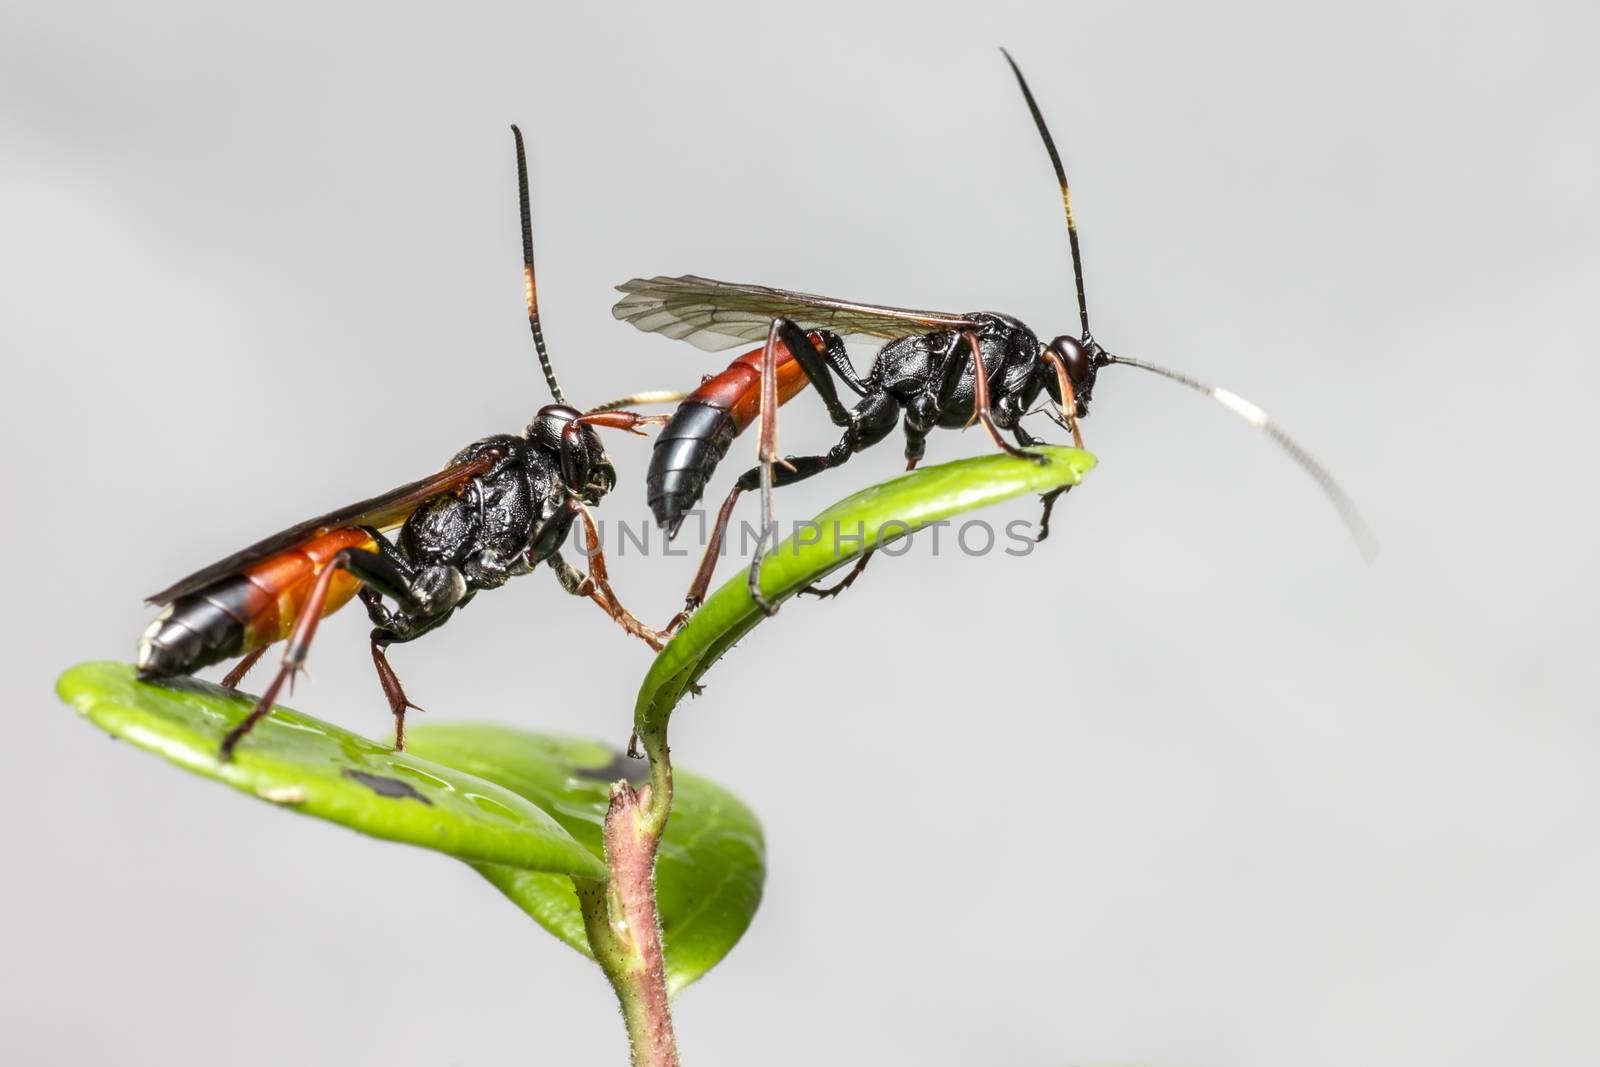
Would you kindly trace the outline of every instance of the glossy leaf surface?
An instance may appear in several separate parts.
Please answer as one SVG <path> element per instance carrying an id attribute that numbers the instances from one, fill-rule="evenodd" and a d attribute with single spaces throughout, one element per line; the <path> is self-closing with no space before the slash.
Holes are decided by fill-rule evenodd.
<path id="1" fill-rule="evenodd" d="M 249 712 L 255 699 L 194 678 L 141 683 L 129 664 L 101 662 L 74 666 L 58 680 L 58 693 L 101 729 L 190 771 L 291 810 L 341 824 L 371 836 L 430 848 L 467 861 L 504 864 L 526 869 L 605 880 L 608 872 L 592 850 L 575 841 L 557 820 L 521 795 L 478 777 L 383 745 L 280 705 L 240 745 L 229 763 L 216 758 L 223 735 Z"/>
<path id="2" fill-rule="evenodd" d="M 251 708 L 251 698 L 192 678 L 144 684 L 125 663 L 87 663 L 70 669 L 57 684 L 62 698 L 111 735 L 163 756 L 180 767 L 300 813 L 323 818 L 380 838 L 419 845 L 465 860 L 552 934 L 590 956 L 570 876 L 606 879 L 600 836 L 612 782 L 624 777 L 641 782 L 647 767 L 595 742 L 545 736 L 507 727 L 464 724 L 430 724 L 413 727 L 405 753 L 280 706 L 258 725 L 227 764 L 215 759 L 220 739 Z M 730 951 L 748 927 L 761 898 L 765 874 L 765 846 L 756 816 L 732 794 L 705 779 L 679 771 L 674 814 L 657 856 L 657 894 L 664 935 L 668 989 L 674 993 L 701 977 Z"/>
<path id="3" fill-rule="evenodd" d="M 919 469 L 852 495 L 824 511 L 771 551 L 762 569 L 762 594 L 769 602 L 777 605 L 872 548 L 893 542 L 929 524 L 1027 493 L 1042 493 L 1078 484 L 1096 462 L 1092 454 L 1071 448 L 1047 446 L 1033 450 L 1051 458 L 1047 466 L 997 452 Z M 749 594 L 746 571 L 741 570 L 712 595 L 654 661 L 637 697 L 634 727 L 649 750 L 661 745 L 668 717 L 681 698 L 728 649 L 766 617 Z"/>
<path id="4" fill-rule="evenodd" d="M 676 770 L 673 811 L 656 859 L 657 904 L 662 925 L 669 994 L 697 980 L 730 951 L 749 926 L 761 898 L 765 874 L 765 845 L 756 816 L 734 796 L 706 779 Z M 411 751 L 508 788 L 549 812 L 574 838 L 600 856 L 602 827 L 611 783 L 625 777 L 639 785 L 646 778 L 647 766 L 593 742 L 547 737 L 505 727 L 430 723 L 411 730 Z M 554 935 L 586 955 L 591 955 L 571 881 L 563 876 L 480 863 L 479 872 Z"/>

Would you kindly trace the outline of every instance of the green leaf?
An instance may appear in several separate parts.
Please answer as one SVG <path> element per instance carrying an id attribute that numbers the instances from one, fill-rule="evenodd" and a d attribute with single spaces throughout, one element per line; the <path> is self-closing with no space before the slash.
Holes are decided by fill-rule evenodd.
<path id="1" fill-rule="evenodd" d="M 280 706 L 258 725 L 227 764 L 215 758 L 222 736 L 252 708 L 253 699 L 195 679 L 139 682 L 131 665 L 89 662 L 72 668 L 57 682 L 60 695 L 109 734 L 161 755 L 181 767 L 292 810 L 337 822 L 376 837 L 419 845 L 468 861 L 514 902 L 564 942 L 591 955 L 570 876 L 606 880 L 601 834 L 612 781 L 643 778 L 648 768 L 594 742 L 556 738 L 498 726 L 443 724 L 414 726 L 405 753 Z M 678 771 L 672 821 L 660 846 L 656 871 L 669 989 L 674 994 L 703 975 L 732 949 L 749 925 L 762 896 L 766 853 L 758 820 L 737 798 L 703 778 Z"/>
<path id="2" fill-rule="evenodd" d="M 107 733 L 162 756 L 183 768 L 294 811 L 332 821 L 378 838 L 413 844 L 467 860 L 604 880 L 609 876 L 603 863 L 544 810 L 511 790 L 407 752 L 401 752 L 281 706 L 259 723 L 226 764 L 216 758 L 223 734 L 250 712 L 254 698 L 191 678 L 141 683 L 127 663 L 78 664 L 58 681 L 58 694 Z"/>
<path id="3" fill-rule="evenodd" d="M 672 815 L 658 853 L 656 872 L 657 903 L 663 930 L 668 989 L 673 995 L 703 975 L 732 949 L 750 924 L 761 897 L 765 874 L 765 847 L 757 817 L 737 798 L 708 780 L 676 770 Z M 648 767 L 594 742 L 552 738 L 503 727 L 465 724 L 427 724 L 410 732 L 410 751 L 507 787 L 551 814 L 574 838 L 599 855 L 610 784 L 621 778 L 642 782 Z M 566 877 L 480 863 L 479 872 L 555 936 L 586 955 L 591 955 L 572 884 Z"/>
<path id="4" fill-rule="evenodd" d="M 1078 484 L 1096 462 L 1092 454 L 1071 448 L 1043 446 L 1033 450 L 1051 459 L 1047 466 L 997 452 L 917 470 L 857 493 L 830 507 L 770 553 L 762 569 L 761 593 L 775 605 L 881 543 L 889 543 L 934 522 L 1026 493 L 1041 493 Z M 679 700 L 728 649 L 766 617 L 750 595 L 743 570 L 717 590 L 655 659 L 636 698 L 635 729 L 649 751 L 656 754 L 664 743 L 666 723 Z"/>

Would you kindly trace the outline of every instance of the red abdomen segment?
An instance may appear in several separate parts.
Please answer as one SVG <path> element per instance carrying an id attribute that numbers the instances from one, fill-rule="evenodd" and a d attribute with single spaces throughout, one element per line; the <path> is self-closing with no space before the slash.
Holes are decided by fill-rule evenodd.
<path id="1" fill-rule="evenodd" d="M 706 483 L 736 436 L 759 417 L 761 373 L 765 345 L 739 356 L 726 369 L 706 381 L 683 401 L 656 440 L 647 476 L 647 500 L 659 526 L 673 536 L 689 510 L 700 500 Z M 776 352 L 777 399 L 781 405 L 806 387 L 808 380 L 801 366 L 780 340 Z M 815 332 L 806 335 L 819 352 L 826 350 L 822 338 Z"/>
<path id="2" fill-rule="evenodd" d="M 168 605 L 140 638 L 138 662 L 141 677 L 163 677 L 189 673 L 286 638 L 313 587 L 315 576 L 343 550 L 375 550 L 374 538 L 362 529 L 344 528 L 320 534 L 295 548 L 270 556 Z M 342 571 L 333 578 L 323 612 L 324 617 L 339 609 L 353 597 L 362 584 L 353 576 Z"/>
<path id="3" fill-rule="evenodd" d="M 764 346 L 739 356 L 723 371 L 705 382 L 686 399 L 680 407 L 698 403 L 727 411 L 732 418 L 736 436 L 759 417 L 761 368 L 764 354 Z M 808 381 L 800 364 L 780 340 L 777 345 L 775 368 L 778 401 L 781 405 L 805 388 Z M 814 332 L 807 336 L 819 352 L 824 350 L 823 342 Z"/>

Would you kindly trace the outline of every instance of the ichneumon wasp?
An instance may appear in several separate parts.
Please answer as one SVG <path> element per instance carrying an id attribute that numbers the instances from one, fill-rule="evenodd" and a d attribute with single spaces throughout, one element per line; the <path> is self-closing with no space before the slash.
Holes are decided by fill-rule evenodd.
<path id="1" fill-rule="evenodd" d="M 671 537 L 698 500 L 736 435 L 760 418 L 759 464 L 742 474 L 724 500 L 677 624 L 703 602 L 737 498 L 745 491 L 761 488 L 764 526 L 749 570 L 750 593 L 765 611 L 773 612 L 758 589 L 761 563 L 776 534 L 771 491 L 844 464 L 851 456 L 884 440 L 901 423 L 907 470 L 918 465 L 930 432 L 981 423 L 997 448 L 1014 455 L 1039 442 L 1021 423 L 1045 393 L 1055 410 L 1048 416 L 1082 445 L 1078 420 L 1087 416 L 1099 372 L 1109 366 L 1126 366 L 1157 374 L 1210 397 L 1271 436 L 1320 485 L 1369 559 L 1376 542 L 1348 496 L 1327 471 L 1257 406 L 1233 393 L 1164 367 L 1111 353 L 1090 332 L 1076 221 L 1065 169 L 1035 98 L 1015 61 L 1003 50 L 1049 156 L 1065 212 L 1080 324 L 1079 336 L 1061 335 L 1046 344 L 1015 317 L 993 312 L 958 314 L 868 304 L 755 285 L 721 282 L 696 276 L 635 278 L 617 287 L 625 295 L 612 309 L 616 319 L 712 351 L 765 338 L 765 343 L 706 380 L 682 402 L 656 440 L 647 477 L 647 500 L 659 526 Z M 811 383 L 843 436 L 828 452 L 779 458 L 776 449 L 776 408 Z M 853 335 L 885 341 L 865 375 L 857 374 L 841 338 Z M 868 551 L 833 588 L 805 590 L 817 596 L 834 596 L 852 583 L 871 557 Z M 1037 539 L 1044 539 L 1058 491 L 1045 496 Z M 835 378 L 859 398 L 852 408 L 841 401 Z"/>
<path id="2" fill-rule="evenodd" d="M 615 487 L 616 477 L 596 430 L 604 427 L 634 432 L 667 419 L 624 410 L 632 404 L 679 401 L 679 393 L 638 394 L 583 412 L 565 403 L 543 335 L 537 300 L 528 176 L 522 134 L 514 125 L 527 313 L 535 349 L 554 402 L 541 408 L 523 433 L 490 435 L 465 447 L 438 473 L 375 497 L 292 526 L 191 575 L 148 599 L 165 608 L 140 639 L 137 665 L 142 679 L 184 675 L 234 657 L 242 657 L 222 683 L 232 689 L 273 643 L 287 642 L 280 668 L 249 714 L 221 742 L 220 757 L 225 760 L 303 667 L 320 619 L 359 597 L 372 623 L 371 656 L 396 725 L 395 746 L 403 749 L 405 712 L 413 705 L 386 658 L 388 645 L 412 641 L 444 624 L 478 594 L 545 564 L 568 593 L 590 598 L 628 631 L 659 650 L 663 638 L 626 611 L 611 589 L 591 508 Z M 587 575 L 563 558 L 560 551 L 575 522 L 583 523 L 588 555 Z"/>

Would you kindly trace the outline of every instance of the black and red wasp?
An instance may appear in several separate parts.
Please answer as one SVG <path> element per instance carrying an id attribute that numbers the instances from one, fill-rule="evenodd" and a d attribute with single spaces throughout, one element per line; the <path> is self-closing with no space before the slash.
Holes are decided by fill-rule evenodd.
<path id="1" fill-rule="evenodd" d="M 243 657 L 223 681 L 232 689 L 273 643 L 287 641 L 281 667 L 252 710 L 223 740 L 219 754 L 223 760 L 273 705 L 282 687 L 302 669 L 319 620 L 359 596 L 372 622 L 371 654 L 396 723 L 395 748 L 404 748 L 404 716 L 411 703 L 385 656 L 388 645 L 414 640 L 442 625 L 477 595 L 545 563 L 568 593 L 590 598 L 631 633 L 659 650 L 663 638 L 625 610 L 610 587 L 596 526 L 588 509 L 615 487 L 616 477 L 595 428 L 631 431 L 666 420 L 621 409 L 633 404 L 678 400 L 682 393 L 637 394 L 583 413 L 566 404 L 543 337 L 536 294 L 528 178 L 522 134 L 514 125 L 528 321 L 539 360 L 554 401 L 540 409 L 524 433 L 486 436 L 461 450 L 441 472 L 368 500 L 304 521 L 199 571 L 148 599 L 166 607 L 141 637 L 137 665 L 142 679 L 184 675 L 237 656 Z M 582 573 L 560 555 L 563 543 L 580 520 L 587 536 L 588 574 Z"/>
<path id="2" fill-rule="evenodd" d="M 916 467 L 934 428 L 959 429 L 980 422 L 998 449 L 1048 463 L 1045 457 L 1021 451 L 1040 443 L 1021 423 L 1045 393 L 1055 409 L 1048 416 L 1082 445 L 1078 419 L 1086 417 L 1099 370 L 1114 364 L 1153 372 L 1211 397 L 1271 436 L 1318 483 L 1337 509 L 1365 554 L 1373 552 L 1374 539 L 1352 503 L 1330 474 L 1257 407 L 1237 395 L 1169 369 L 1109 353 L 1090 333 L 1075 217 L 1065 170 L 1034 96 L 1016 63 L 1003 50 L 1048 153 L 1063 200 L 1080 320 L 1080 336 L 1062 335 L 1044 346 L 1021 320 L 995 312 L 955 314 L 867 304 L 760 286 L 722 282 L 695 276 L 636 278 L 617 287 L 624 295 L 612 315 L 637 327 L 713 351 L 766 337 L 764 346 L 747 352 L 685 399 L 656 439 L 647 477 L 648 501 L 658 525 L 672 537 L 737 435 L 760 415 L 759 463 L 737 479 L 720 510 L 680 620 L 703 602 L 735 503 L 742 492 L 761 487 L 764 524 L 749 571 L 752 597 L 771 614 L 758 586 L 761 562 L 776 533 L 770 491 L 839 466 L 903 425 L 907 470 Z M 775 444 L 776 408 L 810 382 L 843 435 L 826 454 L 778 458 Z M 866 375 L 857 375 L 840 335 L 886 340 Z M 842 581 L 830 588 L 805 590 L 820 597 L 837 594 L 853 582 L 872 555 L 868 551 Z M 1062 490 L 1046 495 L 1037 538 L 1047 537 L 1051 507 Z M 850 408 L 840 400 L 834 377 L 861 399 Z"/>

